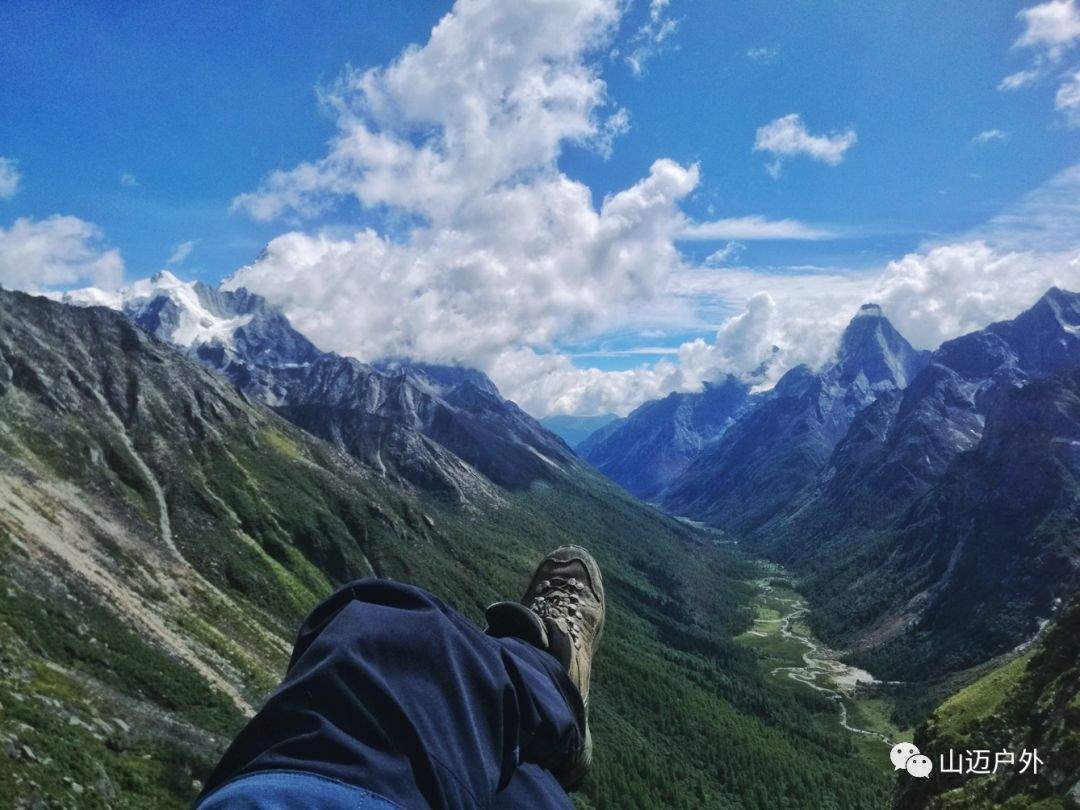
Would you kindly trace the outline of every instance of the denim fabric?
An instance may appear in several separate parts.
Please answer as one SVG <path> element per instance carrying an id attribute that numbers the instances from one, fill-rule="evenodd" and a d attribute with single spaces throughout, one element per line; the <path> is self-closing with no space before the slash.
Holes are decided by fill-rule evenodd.
<path id="1" fill-rule="evenodd" d="M 306 810 L 340 810 L 345 807 L 354 810 L 401 810 L 398 806 L 366 790 L 321 776 L 303 772 L 282 770 L 254 772 L 228 782 L 216 790 L 198 805 L 199 810 L 295 810 L 300 807 Z"/>

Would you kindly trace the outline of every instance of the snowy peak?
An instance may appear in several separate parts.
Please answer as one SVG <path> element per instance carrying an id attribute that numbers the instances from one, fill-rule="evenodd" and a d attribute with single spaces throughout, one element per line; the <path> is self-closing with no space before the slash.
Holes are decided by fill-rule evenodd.
<path id="1" fill-rule="evenodd" d="M 915 350 L 885 317 L 880 306 L 872 302 L 862 305 L 843 333 L 834 366 L 841 383 L 848 385 L 864 379 L 869 388 L 905 388 L 913 377 L 926 365 L 927 353 Z"/>
<path id="2" fill-rule="evenodd" d="M 186 348 L 191 348 L 208 343 L 230 345 L 235 331 L 252 320 L 252 313 L 236 313 L 221 293 L 198 281 L 184 282 L 168 271 L 163 269 L 148 279 L 140 280 L 113 292 L 90 288 L 68 292 L 60 298 L 63 303 L 85 306 L 105 306 L 121 312 L 158 338 Z"/>

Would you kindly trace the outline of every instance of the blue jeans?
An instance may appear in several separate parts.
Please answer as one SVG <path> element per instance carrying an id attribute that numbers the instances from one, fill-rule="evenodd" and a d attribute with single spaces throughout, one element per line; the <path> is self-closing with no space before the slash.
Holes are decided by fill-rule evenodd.
<path id="1" fill-rule="evenodd" d="M 208 781 L 196 806 L 201 810 L 236 807 L 257 810 L 289 806 L 382 808 L 573 807 L 552 774 L 581 747 L 584 732 L 582 700 L 560 664 L 550 655 L 515 638 L 494 639 L 424 590 L 392 581 L 369 579 L 346 585 L 314 609 L 301 628 L 284 681 L 232 743 Z"/>

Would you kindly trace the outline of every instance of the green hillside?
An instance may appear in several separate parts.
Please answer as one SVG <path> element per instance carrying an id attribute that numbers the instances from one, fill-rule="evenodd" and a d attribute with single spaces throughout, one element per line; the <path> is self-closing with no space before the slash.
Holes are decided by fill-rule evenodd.
<path id="1" fill-rule="evenodd" d="M 1032 647 L 1009 658 L 942 703 L 918 731 L 914 742 L 937 762 L 940 754 L 951 749 L 958 753 L 971 750 L 1008 751 L 1019 757 L 1023 750 L 1036 751 L 1043 762 L 1038 772 L 1019 773 L 1019 767 L 1003 766 L 996 775 L 936 774 L 929 780 L 903 781 L 898 808 L 1032 808 L 1052 810 L 1074 807 L 1080 802 L 1080 599 L 1075 598 Z"/>

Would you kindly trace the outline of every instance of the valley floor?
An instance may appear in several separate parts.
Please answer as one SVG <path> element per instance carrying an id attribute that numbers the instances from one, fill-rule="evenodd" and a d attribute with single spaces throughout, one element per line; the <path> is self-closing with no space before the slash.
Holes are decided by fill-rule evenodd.
<path id="1" fill-rule="evenodd" d="M 836 723 L 840 729 L 852 735 L 859 755 L 874 767 L 891 774 L 892 768 L 888 758 L 889 749 L 897 741 L 911 738 L 912 729 L 899 727 L 890 718 L 895 707 L 895 689 L 899 684 L 882 683 L 865 671 L 842 662 L 842 652 L 830 648 L 814 636 L 805 622 L 809 609 L 802 595 L 794 589 L 786 571 L 774 563 L 766 562 L 761 564 L 766 574 L 754 583 L 758 590 L 753 605 L 756 616 L 752 627 L 734 640 L 755 650 L 761 657 L 777 688 L 811 689 L 833 700 L 837 706 Z"/>

